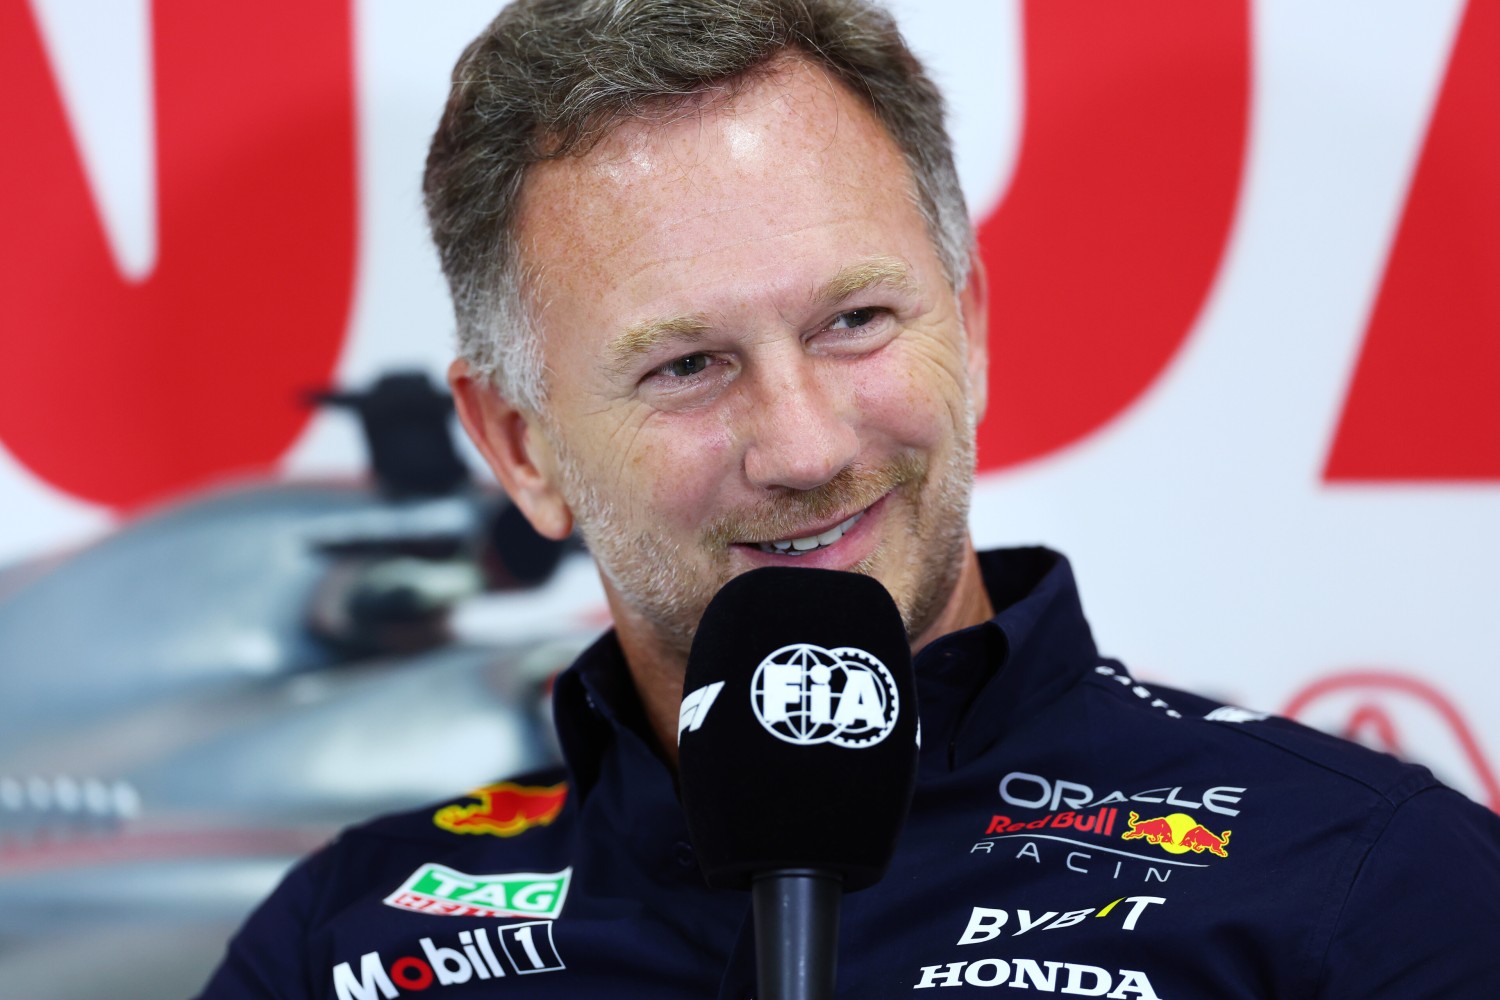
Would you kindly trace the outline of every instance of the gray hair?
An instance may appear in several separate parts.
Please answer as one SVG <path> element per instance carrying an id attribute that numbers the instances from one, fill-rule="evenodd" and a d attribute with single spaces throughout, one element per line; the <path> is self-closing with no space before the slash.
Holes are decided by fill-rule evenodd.
<path id="1" fill-rule="evenodd" d="M 516 407 L 539 413 L 545 396 L 541 347 L 527 296 L 536 289 L 516 237 L 517 211 L 526 170 L 540 161 L 588 152 L 618 124 L 685 108 L 716 87 L 736 84 L 785 53 L 798 56 L 827 71 L 865 101 L 899 148 L 914 180 L 913 201 L 929 228 L 940 263 L 955 290 L 965 284 L 972 234 L 947 135 L 942 97 L 906 45 L 889 14 L 865 0 L 515 0 L 468 46 L 453 69 L 451 93 L 429 151 L 424 180 L 426 211 L 454 303 L 461 354 L 477 374 L 491 381 Z"/>

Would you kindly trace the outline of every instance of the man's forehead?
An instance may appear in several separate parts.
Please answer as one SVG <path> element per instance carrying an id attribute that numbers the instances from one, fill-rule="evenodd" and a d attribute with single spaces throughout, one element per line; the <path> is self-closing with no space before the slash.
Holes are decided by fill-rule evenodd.
<path id="1" fill-rule="evenodd" d="M 864 102 L 825 69 L 800 58 L 782 58 L 735 82 L 710 89 L 694 98 L 678 99 L 645 109 L 641 116 L 619 121 L 585 153 L 543 161 L 529 168 L 521 192 L 519 215 L 521 230 L 611 211 L 609 194 L 673 184 L 690 185 L 704 173 L 754 168 L 772 160 L 786 173 L 819 170 L 833 159 L 849 175 L 873 167 L 844 157 L 844 148 L 854 140 L 879 146 L 881 166 L 907 173 L 905 162 L 895 144 Z"/>
<path id="2" fill-rule="evenodd" d="M 751 155 L 759 134 L 781 125 L 800 133 L 832 135 L 851 111 L 873 118 L 861 100 L 825 68 L 792 53 L 776 58 L 737 77 L 708 86 L 694 94 L 664 98 L 644 105 L 638 113 L 613 123 L 586 156 L 598 170 L 613 174 L 627 164 L 636 164 L 652 148 L 667 152 L 697 145 L 705 128 L 721 129 L 741 154 Z"/>
<path id="3" fill-rule="evenodd" d="M 877 282 L 909 287 L 925 276 L 935 252 L 915 202 L 910 170 L 895 143 L 865 104 L 821 68 L 799 63 L 767 72 L 690 115 L 625 123 L 588 153 L 539 164 L 528 178 L 517 229 L 541 328 L 590 329 L 613 340 L 604 356 L 618 368 L 666 340 L 685 340 L 724 323 L 715 311 L 734 311 L 750 303 L 777 303 L 798 311 L 805 303 L 834 302 Z"/>

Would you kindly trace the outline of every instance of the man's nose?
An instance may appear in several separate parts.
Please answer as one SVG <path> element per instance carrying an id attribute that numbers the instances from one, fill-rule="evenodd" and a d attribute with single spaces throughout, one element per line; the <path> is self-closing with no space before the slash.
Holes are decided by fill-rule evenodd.
<path id="1" fill-rule="evenodd" d="M 823 485 L 858 458 L 859 442 L 835 363 L 803 356 L 761 376 L 750 404 L 748 427 L 751 435 L 745 451 L 745 472 L 751 483 L 757 487 L 805 490 Z"/>

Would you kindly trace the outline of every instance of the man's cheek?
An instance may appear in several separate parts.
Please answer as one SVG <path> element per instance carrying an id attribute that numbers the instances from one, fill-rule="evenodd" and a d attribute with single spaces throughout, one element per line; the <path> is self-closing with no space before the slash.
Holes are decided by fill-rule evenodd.
<path id="1" fill-rule="evenodd" d="M 652 441 L 650 447 L 631 458 L 631 474 L 638 482 L 643 494 L 651 497 L 653 510 L 664 513 L 673 511 L 691 523 L 698 523 L 714 513 L 713 504 L 717 491 L 734 480 L 733 453 L 725 434 L 702 435 L 664 435 Z"/>
<path id="2" fill-rule="evenodd" d="M 862 423 L 867 430 L 877 432 L 896 443 L 909 447 L 932 447 L 940 444 L 951 435 L 954 427 L 961 419 L 965 390 L 954 382 L 952 373 L 936 369 L 931 362 L 918 360 L 914 367 L 898 373 L 888 373 L 862 380 L 856 397 Z"/>

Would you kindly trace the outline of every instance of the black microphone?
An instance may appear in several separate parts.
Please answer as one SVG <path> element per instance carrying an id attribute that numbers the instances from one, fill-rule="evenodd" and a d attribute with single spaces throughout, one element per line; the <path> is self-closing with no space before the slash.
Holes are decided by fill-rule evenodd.
<path id="1" fill-rule="evenodd" d="M 910 647 L 897 606 L 882 585 L 869 576 L 819 569 L 768 567 L 739 575 L 724 586 L 705 610 L 690 651 L 678 729 L 680 786 L 691 840 L 708 884 L 717 888 L 752 889 L 760 1000 L 821 1000 L 833 995 L 840 895 L 878 882 L 889 864 L 915 788 L 918 730 Z"/>

